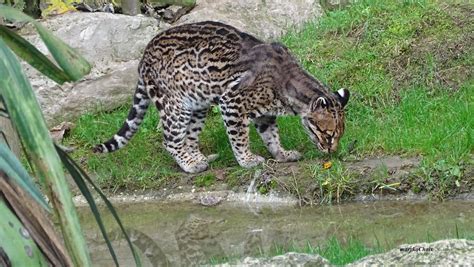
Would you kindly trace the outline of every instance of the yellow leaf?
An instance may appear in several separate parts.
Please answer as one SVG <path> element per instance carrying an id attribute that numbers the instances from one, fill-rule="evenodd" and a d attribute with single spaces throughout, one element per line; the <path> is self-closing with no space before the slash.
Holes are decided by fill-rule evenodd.
<path id="1" fill-rule="evenodd" d="M 70 11 L 74 11 L 76 10 L 72 4 L 73 1 L 70 1 L 64 2 L 60 0 L 50 0 L 46 9 L 42 11 L 42 15 L 43 17 L 53 15 L 57 15 L 65 13 Z"/>
<path id="2" fill-rule="evenodd" d="M 328 169 L 332 167 L 332 162 L 328 161 L 329 162 L 324 162 L 323 165 L 323 169 Z"/>

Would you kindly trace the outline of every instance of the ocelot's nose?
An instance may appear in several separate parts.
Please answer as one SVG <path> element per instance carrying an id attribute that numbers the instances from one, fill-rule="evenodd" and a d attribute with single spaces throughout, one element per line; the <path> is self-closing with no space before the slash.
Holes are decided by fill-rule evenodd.
<path id="1" fill-rule="evenodd" d="M 328 149 L 328 153 L 332 153 L 336 152 L 338 148 L 338 144 L 337 143 L 333 143 Z"/>

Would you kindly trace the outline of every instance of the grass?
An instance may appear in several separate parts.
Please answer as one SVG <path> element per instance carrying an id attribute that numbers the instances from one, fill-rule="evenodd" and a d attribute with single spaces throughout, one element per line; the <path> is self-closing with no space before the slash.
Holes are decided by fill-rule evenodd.
<path id="1" fill-rule="evenodd" d="M 216 182 L 216 178 L 215 175 L 211 174 L 203 174 L 205 175 L 201 175 L 197 176 L 194 180 L 194 184 L 199 187 L 208 187 L 212 185 Z"/>
<path id="2" fill-rule="evenodd" d="M 301 246 L 294 244 L 286 246 L 275 244 L 270 247 L 269 251 L 265 253 L 260 249 L 253 254 L 257 257 L 272 257 L 284 254 L 290 252 L 302 253 L 314 255 L 319 255 L 328 260 L 331 264 L 342 265 L 350 263 L 369 255 L 385 252 L 383 248 L 379 246 L 375 248 L 371 248 L 365 245 L 361 241 L 351 237 L 347 242 L 342 243 L 335 237 L 331 237 L 323 244 L 315 246 L 308 242 L 305 246 Z M 211 258 L 209 262 L 211 265 L 215 265 L 233 261 L 243 258 L 238 256 L 229 256 L 231 257 L 215 258 Z"/>
<path id="3" fill-rule="evenodd" d="M 356 237 L 351 236 L 343 240 L 339 239 L 335 236 L 331 236 L 326 240 L 317 245 L 312 244 L 308 242 L 303 246 L 295 244 L 287 245 L 273 244 L 266 253 L 260 246 L 256 248 L 252 255 L 244 255 L 246 256 L 261 257 L 268 258 L 292 252 L 315 255 L 319 255 L 327 260 L 334 265 L 343 265 L 351 263 L 370 255 L 384 253 L 398 246 L 398 245 L 388 242 L 380 242 L 376 235 L 374 240 L 370 246 Z M 471 232 L 458 229 L 457 224 L 455 224 L 455 236 L 447 235 L 444 239 L 463 239 L 474 240 L 474 236 Z M 211 265 L 215 265 L 230 262 L 230 263 L 243 258 L 242 256 L 235 255 L 231 256 L 218 258 L 212 258 L 208 261 Z M 406 244 L 412 243 L 435 242 L 442 239 L 433 237 L 433 235 L 428 232 L 423 240 L 414 240 Z"/>
<path id="4" fill-rule="evenodd" d="M 419 179 L 432 185 L 441 198 L 449 193 L 449 188 L 464 180 L 469 182 L 464 174 L 465 169 L 472 164 L 474 116 L 474 80 L 472 72 L 474 59 L 472 33 L 474 29 L 474 22 L 469 12 L 474 6 L 468 3 L 460 4 L 455 1 L 395 1 L 363 0 L 345 9 L 329 12 L 317 21 L 307 23 L 300 31 L 293 31 L 280 39 L 300 60 L 305 69 L 335 89 L 346 86 L 351 92 L 351 98 L 347 107 L 346 132 L 342 139 L 339 153 L 330 159 L 337 165 L 343 160 L 385 155 L 419 156 L 423 158 Z M 104 186 L 131 188 L 154 188 L 171 178 L 181 175 L 178 167 L 161 145 L 162 136 L 156 129 L 158 121 L 154 109 L 146 118 L 139 132 L 127 147 L 111 155 L 94 155 L 89 152 L 92 145 L 104 141 L 113 135 L 126 117 L 127 105 L 114 111 L 84 115 L 77 122 L 77 126 L 65 143 L 79 148 L 73 156 L 86 159 L 83 167 L 97 174 L 100 183 Z M 228 142 L 221 118 L 215 110 L 210 112 L 201 140 L 201 149 L 206 154 L 219 153 L 220 158 L 211 164 L 211 169 L 237 166 Z M 301 151 L 307 163 L 322 157 L 306 135 L 297 117 L 282 117 L 278 119 L 283 146 Z M 270 157 L 253 128 L 251 134 L 251 146 L 253 151 L 266 157 Z M 344 177 L 330 182 L 329 186 L 337 188 L 338 184 L 352 182 Z M 449 169 L 456 169 L 460 172 L 439 171 L 440 161 Z M 355 148 L 347 149 L 356 142 Z M 316 175 L 313 179 L 322 182 Z"/>
<path id="5" fill-rule="evenodd" d="M 350 263 L 369 255 L 385 252 L 381 247 L 371 248 L 367 246 L 360 241 L 354 238 L 350 238 L 345 244 L 341 243 L 337 238 L 333 237 L 328 239 L 324 245 L 313 246 L 309 243 L 302 247 L 294 245 L 287 248 L 280 246 L 274 246 L 272 254 L 277 255 L 281 255 L 290 252 L 295 252 L 308 254 L 319 255 L 328 260 L 331 264 L 342 265 Z"/>

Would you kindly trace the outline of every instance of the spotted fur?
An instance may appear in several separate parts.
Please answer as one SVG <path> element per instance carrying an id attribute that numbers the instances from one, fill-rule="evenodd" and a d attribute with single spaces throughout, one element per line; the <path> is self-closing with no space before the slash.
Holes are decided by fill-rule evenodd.
<path id="1" fill-rule="evenodd" d="M 285 150 L 280 143 L 276 121 L 276 115 L 301 115 L 303 124 L 311 139 L 322 152 L 331 152 L 336 150 L 340 138 L 344 131 L 344 109 L 349 97 L 349 92 L 345 88 L 333 93 L 322 83 L 303 70 L 287 48 L 278 43 L 265 43 L 248 34 L 242 32 L 231 26 L 216 22 L 207 21 L 174 27 L 157 35 L 147 46 L 139 66 L 139 80 L 128 117 L 120 130 L 108 141 L 95 147 L 94 152 L 112 152 L 124 146 L 138 129 L 150 102 L 154 103 L 159 111 L 164 134 L 164 146 L 184 171 L 192 173 L 204 171 L 208 166 L 208 159 L 199 151 L 198 142 L 207 112 L 211 104 L 219 104 L 233 152 L 239 164 L 244 167 L 256 166 L 264 161 L 263 157 L 253 154 L 249 148 L 249 124 L 253 122 L 269 151 L 276 160 L 281 162 L 298 160 L 300 156 L 299 152 Z"/>

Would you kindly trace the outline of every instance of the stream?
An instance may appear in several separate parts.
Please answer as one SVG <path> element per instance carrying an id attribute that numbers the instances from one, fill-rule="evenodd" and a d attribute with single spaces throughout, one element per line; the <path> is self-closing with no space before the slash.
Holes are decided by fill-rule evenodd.
<path id="1" fill-rule="evenodd" d="M 130 234 L 133 242 L 142 252 L 142 262 L 144 266 L 187 266 L 193 263 L 209 263 L 223 258 L 238 259 L 248 256 L 273 255 L 279 249 L 293 247 L 304 248 L 308 243 L 315 247 L 326 244 L 329 239 L 336 238 L 344 245 L 352 238 L 359 240 L 369 247 L 379 247 L 390 249 L 405 243 L 429 242 L 441 239 L 470 237 L 474 237 L 474 201 L 422 202 L 389 201 L 366 203 L 350 203 L 330 206 L 296 207 L 264 205 L 265 206 L 226 203 L 215 207 L 206 207 L 189 203 L 142 203 L 117 205 L 116 207 L 126 228 L 131 229 Z M 104 243 L 90 211 L 86 208 L 80 208 L 79 213 L 90 249 L 93 262 L 97 266 L 115 266 Z M 112 218 L 110 214 L 104 213 L 103 217 L 111 233 L 121 266 L 134 266 L 133 259 Z"/>

